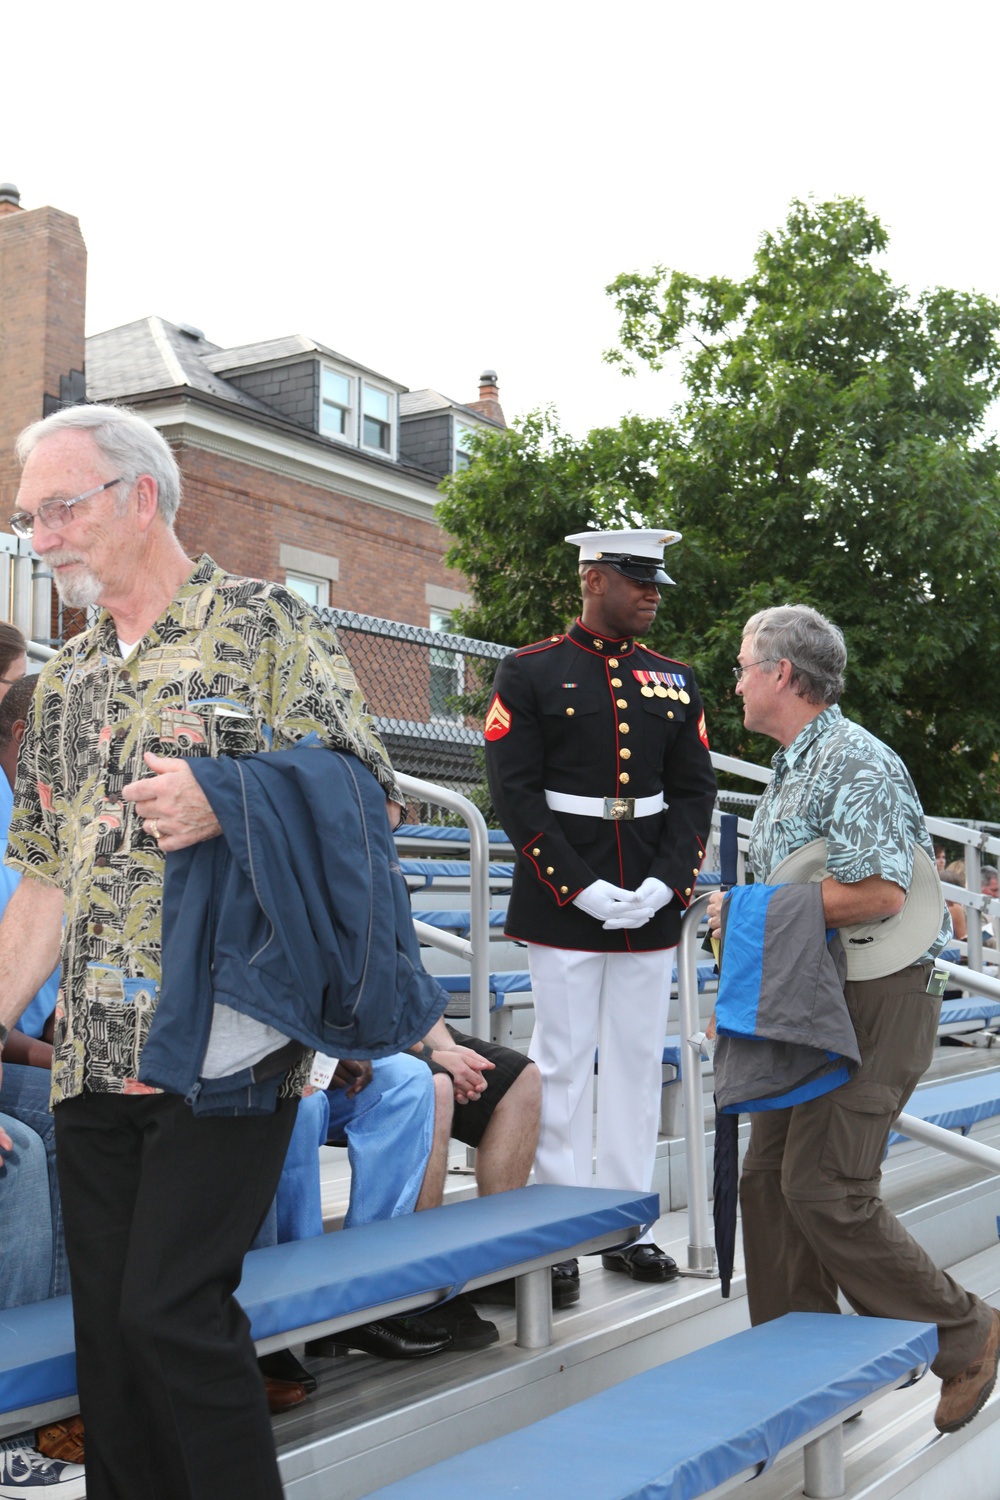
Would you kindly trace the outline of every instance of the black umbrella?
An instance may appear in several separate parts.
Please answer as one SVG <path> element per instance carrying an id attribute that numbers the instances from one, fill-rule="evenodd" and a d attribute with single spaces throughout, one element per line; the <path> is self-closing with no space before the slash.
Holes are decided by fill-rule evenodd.
<path id="1" fill-rule="evenodd" d="M 738 1114 L 723 1114 L 716 1108 L 713 1187 L 714 1242 L 723 1298 L 729 1298 L 735 1252 L 739 1173 L 738 1138 L 739 1118 Z"/>

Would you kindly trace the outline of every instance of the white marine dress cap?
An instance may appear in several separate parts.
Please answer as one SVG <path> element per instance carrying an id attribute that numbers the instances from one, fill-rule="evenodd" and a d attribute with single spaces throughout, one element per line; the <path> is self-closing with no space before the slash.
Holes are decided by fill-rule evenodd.
<path id="1" fill-rule="evenodd" d="M 663 567 L 663 553 L 666 546 L 675 544 L 681 540 L 681 534 L 668 528 L 654 529 L 645 528 L 610 531 L 590 530 L 566 536 L 564 541 L 579 548 L 579 562 L 604 562 L 623 575 L 642 583 L 672 584 L 673 580 L 667 575 Z"/>

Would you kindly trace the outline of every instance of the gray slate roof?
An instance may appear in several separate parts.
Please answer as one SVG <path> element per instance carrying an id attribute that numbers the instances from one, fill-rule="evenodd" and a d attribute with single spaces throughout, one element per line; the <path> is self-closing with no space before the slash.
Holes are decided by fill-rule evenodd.
<path id="1" fill-rule="evenodd" d="M 486 423 L 495 426 L 499 425 L 480 412 L 448 397 L 430 387 L 418 390 L 405 392 L 399 396 L 399 412 L 401 418 L 414 417 L 441 411 L 452 411 L 470 418 L 474 424 Z"/>
<path id="2" fill-rule="evenodd" d="M 205 355 L 204 362 L 207 368 L 218 373 L 233 374 L 261 366 L 290 361 L 305 355 L 316 354 L 336 361 L 392 387 L 402 393 L 406 388 L 388 377 L 358 363 L 330 348 L 301 334 L 296 334 L 223 350 L 214 345 L 214 351 Z"/>
<path id="3" fill-rule="evenodd" d="M 220 347 L 202 338 L 194 337 L 155 315 L 90 337 L 86 341 L 86 374 L 87 396 L 90 401 L 125 400 L 131 397 L 186 386 L 260 415 L 275 416 L 271 408 L 214 373 L 207 366 L 205 358 L 217 352 Z"/>

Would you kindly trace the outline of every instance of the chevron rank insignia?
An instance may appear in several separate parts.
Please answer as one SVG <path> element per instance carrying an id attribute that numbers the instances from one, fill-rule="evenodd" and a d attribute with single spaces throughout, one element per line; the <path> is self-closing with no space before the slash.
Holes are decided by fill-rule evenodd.
<path id="1" fill-rule="evenodd" d="M 698 729 L 699 737 L 706 749 L 710 748 L 709 743 L 706 720 L 704 712 L 699 716 Z"/>
<path id="2" fill-rule="evenodd" d="M 485 720 L 485 738 L 490 741 L 498 740 L 507 734 L 511 726 L 511 713 L 497 695 L 491 704 Z"/>

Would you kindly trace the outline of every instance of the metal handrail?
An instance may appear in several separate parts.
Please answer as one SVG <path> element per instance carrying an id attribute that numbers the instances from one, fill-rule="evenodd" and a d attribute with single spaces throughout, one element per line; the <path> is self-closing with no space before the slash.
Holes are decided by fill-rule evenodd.
<path id="1" fill-rule="evenodd" d="M 681 1078 L 684 1107 L 684 1127 L 687 1173 L 688 1221 L 688 1271 L 708 1276 L 716 1275 L 716 1260 L 713 1240 L 709 1234 L 707 1155 L 704 1126 L 701 1074 L 701 1052 L 706 1037 L 700 1026 L 697 993 L 697 960 L 695 948 L 699 925 L 709 898 L 707 894 L 693 900 L 684 916 L 677 950 L 679 1023 L 682 1049 Z"/>
<path id="2" fill-rule="evenodd" d="M 489 843 L 487 826 L 481 813 L 469 799 L 450 789 L 405 774 L 397 774 L 397 781 L 402 792 L 409 797 L 444 807 L 460 816 L 468 826 L 470 837 L 470 931 L 468 940 L 456 939 L 452 934 L 440 933 L 426 924 L 420 924 L 420 935 L 444 950 L 457 954 L 470 962 L 470 1031 L 475 1036 L 488 1037 L 490 1004 L 489 985 Z"/>

